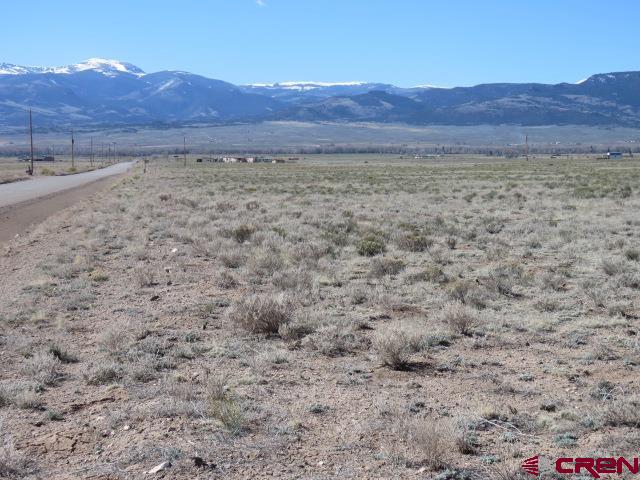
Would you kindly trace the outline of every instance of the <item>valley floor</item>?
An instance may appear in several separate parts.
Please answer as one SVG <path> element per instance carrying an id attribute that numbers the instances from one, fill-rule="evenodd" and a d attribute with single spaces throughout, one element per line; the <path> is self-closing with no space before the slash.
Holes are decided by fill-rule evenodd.
<path id="1" fill-rule="evenodd" d="M 157 161 L 143 175 L 141 166 L 113 187 L 47 220 L 28 235 L 5 244 L 0 259 L 0 477 L 61 479 L 190 478 L 344 478 L 525 479 L 521 461 L 540 453 L 544 471 L 557 456 L 632 455 L 640 448 L 640 399 L 637 382 L 640 359 L 640 162 L 629 158 L 615 163 L 590 159 L 470 160 L 433 163 L 386 158 L 353 157 L 339 164 L 323 158 L 291 164 L 182 164 Z M 162 464 L 159 473 L 143 474 Z"/>

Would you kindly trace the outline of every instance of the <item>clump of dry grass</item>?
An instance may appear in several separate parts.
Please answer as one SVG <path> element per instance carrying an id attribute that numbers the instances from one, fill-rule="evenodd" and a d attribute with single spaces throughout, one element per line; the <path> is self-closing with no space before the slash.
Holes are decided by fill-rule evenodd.
<path id="1" fill-rule="evenodd" d="M 156 284 L 157 274 L 156 270 L 150 265 L 148 264 L 136 268 L 134 272 L 136 283 L 141 287 L 148 287 L 152 286 Z"/>
<path id="2" fill-rule="evenodd" d="M 566 278 L 560 275 L 556 274 L 552 272 L 544 272 L 540 277 L 540 283 L 542 288 L 549 290 L 557 291 L 561 291 L 564 287 L 567 282 Z"/>
<path id="3" fill-rule="evenodd" d="M 11 440 L 4 434 L 2 422 L 0 422 L 0 478 L 12 479 L 25 478 L 34 472 L 34 470 L 31 458 L 26 457 L 16 450 Z"/>
<path id="4" fill-rule="evenodd" d="M 414 252 L 423 252 L 431 248 L 434 243 L 432 239 L 423 234 L 412 230 L 407 232 L 401 232 L 396 235 L 395 240 L 396 245 L 399 249 Z"/>
<path id="5" fill-rule="evenodd" d="M 602 268 L 606 275 L 611 276 L 619 275 L 628 271 L 628 266 L 623 261 L 610 258 L 602 259 Z"/>
<path id="6" fill-rule="evenodd" d="M 285 260 L 279 253 L 268 250 L 261 249 L 253 256 L 248 260 L 247 268 L 251 275 L 251 280 L 257 283 L 261 279 L 267 277 L 272 277 L 275 273 L 285 269 Z"/>
<path id="7" fill-rule="evenodd" d="M 120 364 L 114 363 L 106 363 L 108 364 L 103 364 L 90 369 L 83 377 L 88 385 L 108 385 L 116 382 L 122 379 L 124 375 L 124 369 Z"/>
<path id="8" fill-rule="evenodd" d="M 218 254 L 218 258 L 222 265 L 227 268 L 235 269 L 239 268 L 245 264 L 246 260 L 246 256 L 242 253 L 238 251 L 232 249 L 224 250 Z"/>
<path id="9" fill-rule="evenodd" d="M 104 282 L 108 280 L 109 278 L 108 274 L 106 273 L 104 269 L 100 268 L 94 268 L 89 275 L 89 278 L 95 282 Z"/>
<path id="10" fill-rule="evenodd" d="M 348 297 L 353 305 L 361 305 L 366 302 L 370 295 L 369 288 L 364 285 L 358 285 L 351 283 L 347 286 Z"/>
<path id="11" fill-rule="evenodd" d="M 252 225 L 242 224 L 230 230 L 230 236 L 238 243 L 244 243 L 248 241 L 257 229 Z"/>
<path id="12" fill-rule="evenodd" d="M 218 421 L 230 433 L 234 435 L 238 435 L 248 428 L 248 423 L 240 402 L 231 392 L 226 383 L 225 379 L 218 377 L 210 378 L 207 384 L 206 397 L 206 410 L 209 416 Z"/>
<path id="13" fill-rule="evenodd" d="M 425 335 L 414 325 L 401 325 L 394 328 L 390 327 L 380 330 L 374 338 L 373 345 L 379 358 L 384 365 L 396 370 L 407 370 L 411 365 L 410 358 L 412 354 L 422 349 L 426 341 Z"/>
<path id="14" fill-rule="evenodd" d="M 20 409 L 25 409 L 40 410 L 42 407 L 42 402 L 38 394 L 42 391 L 43 384 L 30 380 L 13 382 L 8 384 L 0 385 L 0 408 L 6 407 L 12 405 Z"/>
<path id="15" fill-rule="evenodd" d="M 487 232 L 493 235 L 499 234 L 503 230 L 504 226 L 504 220 L 494 217 L 489 217 L 484 220 L 484 225 Z"/>
<path id="16" fill-rule="evenodd" d="M 371 263 L 371 268 L 369 272 L 369 276 L 375 278 L 379 278 L 390 275 L 396 275 L 404 269 L 406 264 L 402 260 L 394 258 L 374 258 Z"/>
<path id="17" fill-rule="evenodd" d="M 477 327 L 479 323 L 479 319 L 476 313 L 460 301 L 446 303 L 439 314 L 439 320 L 446 325 L 454 333 L 462 335 L 471 335 L 473 329 Z"/>
<path id="18" fill-rule="evenodd" d="M 635 428 L 640 428 L 640 398 L 634 396 L 634 398 L 614 400 L 607 405 L 603 413 L 603 419 L 606 425 L 614 427 L 625 426 Z"/>
<path id="19" fill-rule="evenodd" d="M 232 305 L 228 313 L 228 317 L 233 323 L 246 330 L 252 333 L 277 334 L 280 328 L 284 325 L 291 322 L 294 309 L 292 302 L 283 296 L 274 297 L 269 295 L 264 295 L 255 294 L 241 298 Z"/>
<path id="20" fill-rule="evenodd" d="M 526 282 L 526 278 L 522 267 L 518 265 L 509 264 L 507 265 L 501 265 L 491 270 L 487 279 L 487 286 L 496 292 L 502 295 L 511 296 L 515 296 L 514 289 L 515 285 Z"/>
<path id="21" fill-rule="evenodd" d="M 40 351 L 26 360 L 22 369 L 25 374 L 32 380 L 41 385 L 50 385 L 54 384 L 62 377 L 61 366 L 61 361 L 53 354 L 48 351 Z"/>
<path id="22" fill-rule="evenodd" d="M 394 423 L 391 428 L 394 434 L 402 440 L 408 453 L 413 457 L 413 464 L 421 465 L 432 471 L 442 470 L 450 465 L 454 448 L 453 434 L 449 426 L 439 421 L 428 418 L 418 418 L 401 415 Z"/>
<path id="23" fill-rule="evenodd" d="M 3 386 L 0 385 L 0 408 L 2 408 L 8 406 L 12 403 L 12 399 L 10 394 L 7 389 Z"/>
<path id="24" fill-rule="evenodd" d="M 253 201 L 250 201 L 245 204 L 245 208 L 249 211 L 257 210 L 260 206 L 259 202 L 255 200 L 251 200 Z"/>
<path id="25" fill-rule="evenodd" d="M 354 353 L 359 348 L 368 346 L 366 340 L 359 335 L 353 322 L 345 321 L 337 321 L 334 323 L 329 323 L 318 328 L 313 335 L 309 335 L 305 340 L 304 345 L 308 348 L 329 357 L 338 357 Z"/>
<path id="26" fill-rule="evenodd" d="M 520 465 L 509 463 L 497 463 L 485 467 L 483 474 L 487 480 L 527 480 L 532 477 L 521 469 Z"/>
<path id="27" fill-rule="evenodd" d="M 625 256 L 628 260 L 633 261 L 639 261 L 640 259 L 640 249 L 636 248 L 630 248 L 625 251 Z"/>
<path id="28" fill-rule="evenodd" d="M 466 455 L 475 455 L 478 451 L 478 439 L 475 430 L 470 426 L 470 422 L 462 420 L 459 424 L 454 436 L 454 440 L 456 447 L 461 454 Z"/>
<path id="29" fill-rule="evenodd" d="M 48 350 L 50 354 L 51 354 L 61 362 L 66 364 L 75 363 L 78 361 L 77 357 L 57 345 L 51 345 Z"/>
<path id="30" fill-rule="evenodd" d="M 368 235 L 360 240 L 357 245 L 356 249 L 358 254 L 362 256 L 367 256 L 369 257 L 377 255 L 386 251 L 386 245 L 383 240 L 377 236 L 372 235 Z"/>
<path id="31" fill-rule="evenodd" d="M 308 323 L 300 322 L 298 323 L 286 323 L 280 326 L 278 332 L 281 337 L 286 340 L 298 340 L 303 338 L 308 335 L 312 334 L 315 330 L 315 327 Z"/>
<path id="32" fill-rule="evenodd" d="M 279 289 L 285 291 L 287 290 L 292 291 L 305 292 L 311 290 L 313 285 L 313 276 L 309 271 L 301 268 L 296 269 L 291 269 L 280 272 L 275 272 L 271 280 L 272 284 Z"/>
<path id="33" fill-rule="evenodd" d="M 218 286 L 223 289 L 231 289 L 236 288 L 239 284 L 238 279 L 232 274 L 223 270 L 218 276 L 216 280 Z"/>
<path id="34" fill-rule="evenodd" d="M 98 337 L 98 343 L 100 350 L 104 351 L 111 355 L 117 356 L 128 350 L 132 341 L 132 336 L 127 322 L 118 322 L 109 325 Z"/>
<path id="35" fill-rule="evenodd" d="M 473 282 L 468 280 L 457 280 L 448 285 L 447 290 L 448 294 L 451 299 L 476 308 L 481 309 L 485 308 L 488 304 L 492 297 L 491 292 L 490 292 Z"/>
<path id="36" fill-rule="evenodd" d="M 415 272 L 407 273 L 405 277 L 405 283 L 412 284 L 420 282 L 429 282 L 438 283 L 442 284 L 448 282 L 448 277 L 441 268 L 434 265 L 431 265 L 419 271 Z"/>

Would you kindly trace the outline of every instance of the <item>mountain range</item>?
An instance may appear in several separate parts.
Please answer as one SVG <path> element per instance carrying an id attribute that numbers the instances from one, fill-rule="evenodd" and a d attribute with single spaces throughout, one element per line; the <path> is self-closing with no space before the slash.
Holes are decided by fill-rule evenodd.
<path id="1" fill-rule="evenodd" d="M 256 122 L 266 120 L 285 120 L 347 122 L 397 122 L 419 125 L 437 124 L 442 125 L 603 125 L 640 127 L 640 71 L 597 74 L 577 83 L 544 84 L 536 83 L 500 83 L 450 88 L 423 86 L 404 88 L 382 83 L 351 82 L 339 83 L 307 82 L 289 82 L 270 84 L 238 85 L 182 71 L 164 71 L 148 73 L 130 63 L 94 58 L 78 64 L 60 67 L 29 67 L 0 63 L 0 126 L 25 126 L 28 109 L 33 108 L 35 125 L 42 127 L 140 125 L 167 125 L 204 123 Z"/>

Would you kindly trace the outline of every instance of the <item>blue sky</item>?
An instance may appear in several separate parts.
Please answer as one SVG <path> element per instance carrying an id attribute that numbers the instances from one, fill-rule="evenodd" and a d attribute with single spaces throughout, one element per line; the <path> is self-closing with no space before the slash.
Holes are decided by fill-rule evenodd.
<path id="1" fill-rule="evenodd" d="M 92 57 L 114 58 L 134 63 L 148 72 L 169 69 L 184 70 L 237 83 L 256 83 L 295 80 L 334 81 L 381 81 L 403 86 L 422 84 L 449 86 L 503 81 L 514 82 L 532 81 L 549 83 L 577 81 L 594 73 L 640 69 L 638 21 L 640 17 L 640 3 L 636 0 L 434 0 L 115 0 L 105 1 L 53 0 L 2 1 L 2 28 L 0 32 L 0 62 L 54 66 L 73 63 Z"/>

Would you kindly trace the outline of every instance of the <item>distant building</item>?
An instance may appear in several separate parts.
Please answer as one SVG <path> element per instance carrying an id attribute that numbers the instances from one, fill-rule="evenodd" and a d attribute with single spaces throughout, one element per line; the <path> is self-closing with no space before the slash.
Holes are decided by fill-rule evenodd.
<path id="1" fill-rule="evenodd" d="M 219 163 L 276 163 L 276 161 L 271 158 L 267 157 L 245 157 L 235 156 L 231 157 L 223 156 L 208 158 L 207 161 Z M 284 163 L 286 159 L 278 159 L 277 163 Z"/>
<path id="2" fill-rule="evenodd" d="M 607 156 L 609 159 L 618 159 L 622 158 L 623 155 L 622 152 L 609 152 L 608 151 Z"/>
<path id="3" fill-rule="evenodd" d="M 42 157 L 34 157 L 33 160 L 35 162 L 54 162 L 56 157 L 52 156 L 44 156 Z M 24 162 L 29 162 L 31 161 L 31 157 L 29 156 L 25 156 L 19 159 Z"/>

